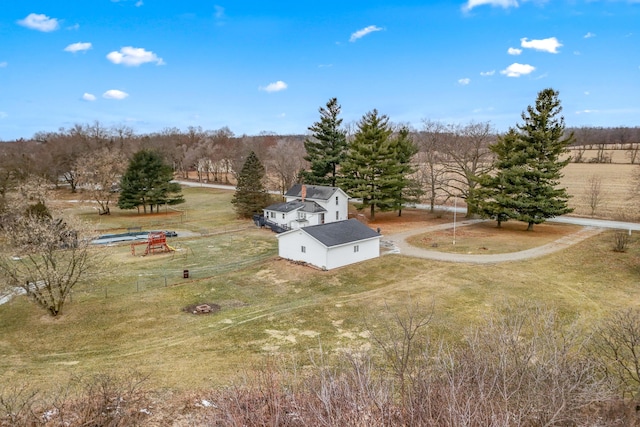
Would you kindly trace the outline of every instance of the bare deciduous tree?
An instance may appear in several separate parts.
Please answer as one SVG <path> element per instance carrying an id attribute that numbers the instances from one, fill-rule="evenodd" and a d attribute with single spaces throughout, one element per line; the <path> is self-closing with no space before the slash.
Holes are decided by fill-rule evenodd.
<path id="1" fill-rule="evenodd" d="M 428 120 L 423 120 L 423 130 L 416 133 L 416 142 L 419 150 L 416 156 L 417 169 L 416 174 L 418 181 L 424 190 L 430 206 L 430 212 L 434 212 L 436 202 L 439 197 L 447 195 L 446 191 L 448 182 L 447 177 L 447 170 L 443 164 L 443 155 L 448 131 L 446 126 L 441 123 Z"/>
<path id="2" fill-rule="evenodd" d="M 592 217 L 595 216 L 597 210 L 604 200 L 604 195 L 602 187 L 602 181 L 601 177 L 596 175 L 591 175 L 587 181 L 584 195 L 583 197 L 590 209 L 590 214 Z"/>
<path id="3" fill-rule="evenodd" d="M 640 311 L 636 309 L 628 309 L 616 312 L 601 322 L 594 335 L 592 348 L 596 356 L 602 360 L 605 372 L 616 381 L 619 390 L 623 397 L 630 396 L 637 396 L 640 386 Z"/>
<path id="4" fill-rule="evenodd" d="M 97 151 L 90 154 L 85 154 L 78 159 L 75 167 L 78 185 L 82 188 L 88 199 L 96 202 L 100 207 L 99 214 L 110 214 L 110 202 L 114 200 L 114 185 L 117 185 L 121 176 L 126 169 L 127 161 L 121 150 L 115 147 L 111 149 L 104 147 Z"/>
<path id="5" fill-rule="evenodd" d="M 270 169 L 276 181 L 275 187 L 283 194 L 294 185 L 301 170 L 305 169 L 307 163 L 304 159 L 306 153 L 302 141 L 291 138 L 279 138 L 275 146 L 269 149 L 269 157 Z"/>
<path id="6" fill-rule="evenodd" d="M 95 251 L 90 250 L 90 235 L 84 225 L 76 220 L 69 218 L 64 219 L 60 216 L 51 216 L 47 211 L 35 211 L 18 216 L 5 223 L 3 230 L 9 243 L 0 255 L 0 273 L 6 280 L 5 284 L 12 288 L 21 288 L 28 296 L 54 316 L 59 315 L 73 288 L 92 271 L 96 271 L 98 264 Z"/>
<path id="7" fill-rule="evenodd" d="M 472 122 L 464 126 L 452 126 L 449 133 L 444 149 L 445 156 L 444 161 L 449 178 L 449 193 L 465 199 L 467 204 L 467 216 L 474 216 L 477 212 L 477 202 L 475 198 L 475 192 L 478 186 L 478 176 L 491 172 L 493 155 L 489 149 L 489 145 L 495 141 L 496 134 L 490 123 L 480 123 Z"/>

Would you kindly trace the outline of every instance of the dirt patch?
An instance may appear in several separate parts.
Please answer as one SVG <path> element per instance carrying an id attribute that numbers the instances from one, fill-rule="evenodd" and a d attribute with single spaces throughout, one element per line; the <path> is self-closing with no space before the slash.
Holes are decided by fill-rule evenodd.
<path id="1" fill-rule="evenodd" d="M 197 315 L 203 315 L 212 314 L 217 312 L 221 309 L 220 305 L 212 303 L 197 303 L 199 304 L 194 304 L 184 307 L 183 310 L 184 312 Z"/>
<path id="2" fill-rule="evenodd" d="M 453 228 L 434 231 L 413 236 L 407 239 L 408 243 L 416 247 L 444 252 L 474 254 L 496 254 L 522 251 L 550 243 L 580 230 L 581 226 L 550 223 L 540 224 L 535 226 L 533 231 L 526 231 L 527 225 L 519 222 L 504 223 L 499 229 L 494 221 L 488 221 L 457 228 L 454 233 Z"/>
<path id="3" fill-rule="evenodd" d="M 359 220 L 371 228 L 375 230 L 379 228 L 381 234 L 385 235 L 397 233 L 410 230 L 415 228 L 453 222 L 453 214 L 448 212 L 441 212 L 431 213 L 427 210 L 417 209 L 404 209 L 401 216 L 398 216 L 398 212 L 376 212 L 374 220 L 370 220 L 368 213 L 359 212 L 354 209 L 350 211 L 349 216 Z"/>

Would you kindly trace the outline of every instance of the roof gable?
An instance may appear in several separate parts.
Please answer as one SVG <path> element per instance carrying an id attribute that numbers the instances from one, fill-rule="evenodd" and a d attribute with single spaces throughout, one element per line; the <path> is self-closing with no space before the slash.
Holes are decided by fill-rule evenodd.
<path id="1" fill-rule="evenodd" d="M 373 238 L 382 236 L 380 234 L 360 222 L 356 218 L 347 220 L 312 226 L 301 228 L 300 230 L 314 238 L 327 247 L 337 246 L 349 243 Z"/>
<path id="2" fill-rule="evenodd" d="M 338 191 L 342 192 L 347 198 L 348 196 L 345 192 L 338 187 L 334 187 L 314 185 L 306 185 L 305 183 L 306 191 L 305 199 L 328 200 Z M 284 196 L 287 197 L 291 197 L 302 198 L 302 184 L 296 184 L 286 192 Z"/>

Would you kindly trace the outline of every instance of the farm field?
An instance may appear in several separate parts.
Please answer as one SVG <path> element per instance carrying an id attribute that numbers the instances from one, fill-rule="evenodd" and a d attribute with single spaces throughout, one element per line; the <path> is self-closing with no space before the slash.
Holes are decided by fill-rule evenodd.
<path id="1" fill-rule="evenodd" d="M 307 366 L 319 348 L 328 354 L 375 349 L 370 334 L 385 325 L 392 312 L 400 312 L 411 302 L 434 310 L 433 331 L 448 340 L 458 341 L 468 328 L 505 303 L 539 305 L 557 309 L 563 318 L 587 328 L 611 310 L 639 305 L 640 242 L 633 241 L 627 253 L 612 252 L 613 232 L 606 232 L 555 254 L 530 260 L 489 265 L 456 264 L 411 258 L 395 254 L 326 273 L 278 259 L 275 235 L 236 218 L 230 206 L 231 192 L 201 188 L 184 188 L 186 203 L 173 212 L 167 211 L 147 216 L 115 209 L 110 217 L 98 216 L 90 204 L 60 200 L 60 205 L 94 222 L 100 231 L 117 231 L 135 227 L 176 230 L 183 235 L 170 241 L 176 252 L 142 257 L 132 255 L 128 244 L 94 249 L 105 254 L 104 272 L 76 288 L 62 315 L 54 319 L 22 296 L 0 306 L 0 384 L 23 384 L 33 387 L 51 388 L 73 376 L 136 371 L 149 376 L 150 383 L 158 389 L 187 390 L 227 384 L 273 358 Z M 406 210 L 401 218 L 392 212 L 379 215 L 369 226 L 380 227 L 385 235 L 404 229 L 452 221 L 446 214 L 429 214 L 424 211 Z M 205 303 L 217 306 L 218 312 L 197 316 L 184 309 Z M 526 246 L 548 243 L 549 232 L 530 233 Z M 507 227 L 502 231 L 518 242 L 522 230 Z M 566 178 L 573 177 L 577 186 L 580 170 L 566 171 Z M 570 232 L 571 227 L 557 226 L 553 232 Z M 183 270 L 189 270 L 189 278 L 183 278 Z"/>
<path id="2" fill-rule="evenodd" d="M 634 199 L 634 194 L 638 194 L 636 180 L 636 176 L 640 171 L 640 165 L 622 164 L 602 164 L 570 163 L 563 170 L 564 176 L 561 180 L 561 185 L 566 187 L 572 197 L 569 202 L 570 207 L 575 208 L 574 215 L 583 216 L 590 216 L 590 211 L 588 199 L 590 190 L 589 181 L 590 177 L 598 177 L 601 181 L 601 194 L 602 200 L 596 212 L 596 217 L 620 220 L 638 220 L 639 215 L 637 209 L 638 199 Z"/>

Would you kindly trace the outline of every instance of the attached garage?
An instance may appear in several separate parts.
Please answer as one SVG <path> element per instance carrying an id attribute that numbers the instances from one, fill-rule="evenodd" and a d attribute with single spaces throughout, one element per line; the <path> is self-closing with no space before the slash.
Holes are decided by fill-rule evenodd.
<path id="1" fill-rule="evenodd" d="M 355 219 L 342 221 L 306 227 L 285 232 L 277 235 L 279 250 L 279 256 L 283 258 L 307 263 L 322 269 L 328 270 L 374 258 L 380 257 L 380 234 Z"/>

